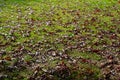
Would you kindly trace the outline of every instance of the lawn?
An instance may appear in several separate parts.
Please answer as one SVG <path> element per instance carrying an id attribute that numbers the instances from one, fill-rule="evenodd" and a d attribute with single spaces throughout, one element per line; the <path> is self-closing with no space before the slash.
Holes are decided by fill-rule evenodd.
<path id="1" fill-rule="evenodd" d="M 120 0 L 0 0 L 0 80 L 100 80 L 120 80 L 120 71 Z"/>

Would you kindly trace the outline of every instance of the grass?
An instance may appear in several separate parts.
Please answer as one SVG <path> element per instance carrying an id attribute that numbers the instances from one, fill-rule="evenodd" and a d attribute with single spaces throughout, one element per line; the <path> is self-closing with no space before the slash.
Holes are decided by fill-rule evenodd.
<path id="1" fill-rule="evenodd" d="M 67 48 L 67 47 L 76 45 L 79 42 L 85 41 L 86 46 L 82 46 L 81 50 L 77 49 L 70 50 L 66 53 L 70 56 L 75 58 L 80 56 L 86 59 L 94 60 L 99 62 L 99 61 L 103 59 L 102 57 L 94 52 L 91 52 L 87 51 L 88 47 L 92 48 L 93 49 L 97 49 L 104 50 L 103 45 L 106 41 L 106 45 L 112 45 L 112 43 L 116 41 L 114 38 L 110 39 L 109 35 L 105 34 L 102 39 L 98 37 L 99 33 L 101 33 L 101 31 L 110 31 L 117 34 L 118 36 L 117 41 L 119 37 L 120 39 L 120 33 L 119 33 L 115 31 L 120 30 L 119 19 L 120 7 L 120 3 L 116 0 L 64 0 L 1 0 L 0 3 L 0 52 L 5 51 L 6 55 L 10 55 L 11 57 L 16 58 L 12 52 L 16 51 L 21 52 L 20 50 L 24 49 L 23 50 L 22 54 L 17 54 L 24 58 L 28 62 L 34 59 L 38 59 L 38 55 L 37 57 L 31 57 L 28 53 L 27 55 L 28 52 L 33 53 L 40 51 L 43 55 L 48 49 L 52 48 L 58 51 L 62 51 Z M 48 61 L 49 67 L 55 67 L 57 63 L 61 63 L 61 60 L 56 60 L 54 61 Z M 19 75 L 24 74 L 27 76 L 22 75 L 25 79 L 32 74 L 29 71 L 30 68 L 27 69 L 28 73 L 27 74 L 25 69 L 25 71 L 21 71 Z M 96 72 L 96 76 L 100 75 L 100 69 L 96 66 L 90 68 Z M 86 65 L 86 63 L 82 63 L 81 66 L 91 66 L 88 64 Z M 77 28 L 79 30 L 81 30 L 76 33 L 73 31 Z M 5 59 L 3 55 L 0 59 L 0 60 Z M 16 76 L 16 73 L 15 75 L 11 73 L 10 72 L 11 76 Z M 99 45 L 94 45 L 95 43 L 99 43 Z M 67 38 L 62 37 L 67 35 Z M 67 65 L 67 60 L 62 60 L 65 61 Z M 39 42 L 43 42 L 40 45 Z M 68 39 L 71 38 L 73 39 Z M 89 39 L 84 39 L 87 38 Z M 25 52 L 23 51 L 26 50 Z M 11 63 L 12 65 L 12 60 Z"/>
<path id="2" fill-rule="evenodd" d="M 100 56 L 95 53 L 91 53 L 87 52 L 89 53 L 85 52 L 80 52 L 76 50 L 75 50 L 71 52 L 70 51 L 70 55 L 74 57 L 79 57 L 79 56 L 86 59 L 96 60 L 100 60 L 101 58 L 101 56 Z"/>

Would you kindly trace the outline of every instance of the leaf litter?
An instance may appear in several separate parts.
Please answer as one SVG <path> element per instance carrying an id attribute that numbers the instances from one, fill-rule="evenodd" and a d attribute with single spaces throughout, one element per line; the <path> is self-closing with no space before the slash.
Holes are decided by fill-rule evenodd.
<path id="1" fill-rule="evenodd" d="M 49 11 L 44 12 L 44 11 L 39 14 L 35 14 L 36 11 L 30 7 L 26 8 L 26 11 L 20 10 L 23 8 L 17 9 L 18 15 L 19 16 L 16 16 L 17 21 L 16 22 L 16 26 L 11 24 L 9 19 L 5 19 L 7 20 L 1 25 L 0 32 L 0 39 L 1 37 L 0 44 L 0 79 L 9 79 L 13 80 L 14 78 L 18 79 L 39 80 L 73 80 L 77 80 L 81 79 L 88 80 L 89 78 L 92 80 L 104 79 L 105 80 L 118 80 L 120 75 L 119 73 L 120 69 L 120 29 L 118 25 L 119 21 L 116 17 L 116 16 L 109 12 L 104 12 L 103 10 L 96 8 L 92 11 L 88 12 L 81 11 L 80 9 L 72 9 L 66 8 L 59 6 L 52 6 Z M 80 53 L 83 54 L 94 54 L 99 56 L 101 60 L 95 60 L 88 56 L 87 59 L 84 55 L 80 55 Z M 100 18 L 99 13 L 102 16 L 114 17 L 111 21 L 112 24 L 109 24 L 105 21 Z M 97 72 L 97 70 L 92 69 L 93 66 L 94 67 L 99 70 L 98 71 L 101 76 L 96 76 Z M 28 73 L 24 73 L 27 75 L 25 76 L 21 74 L 25 71 L 28 71 Z M 66 19 L 66 17 L 71 17 L 70 19 Z M 73 52 L 74 54 L 79 56 L 73 56 Z M 56 27 L 62 27 L 57 29 Z M 34 18 L 35 15 L 35 20 Z M 24 20 L 26 21 L 21 21 Z M 43 37 L 40 36 L 42 35 Z"/>

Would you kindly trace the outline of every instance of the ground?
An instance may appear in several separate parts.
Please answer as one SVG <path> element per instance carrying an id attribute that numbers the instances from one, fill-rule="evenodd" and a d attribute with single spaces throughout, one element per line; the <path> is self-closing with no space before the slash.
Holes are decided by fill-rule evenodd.
<path id="1" fill-rule="evenodd" d="M 120 70 L 120 0 L 0 0 L 0 80 L 89 80 L 87 79 L 94 80 L 120 80 Z"/>

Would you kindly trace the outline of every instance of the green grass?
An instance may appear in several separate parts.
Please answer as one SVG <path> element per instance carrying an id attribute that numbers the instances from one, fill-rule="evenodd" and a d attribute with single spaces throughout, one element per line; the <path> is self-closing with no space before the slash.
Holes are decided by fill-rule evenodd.
<path id="1" fill-rule="evenodd" d="M 11 51 L 20 50 L 22 45 L 27 50 L 32 53 L 33 52 L 40 51 L 44 53 L 50 48 L 56 49 L 57 51 L 61 51 L 65 48 L 69 46 L 74 45 L 78 42 L 84 41 L 82 37 L 86 38 L 85 37 L 89 38 L 89 39 L 85 41 L 87 45 L 83 48 L 85 49 L 89 47 L 93 48 L 94 49 L 98 49 L 102 50 L 104 46 L 102 46 L 104 42 L 107 42 L 107 45 L 111 45 L 112 41 L 109 37 L 109 35 L 104 35 L 103 40 L 97 37 L 99 36 L 97 36 L 102 30 L 105 31 L 111 31 L 117 34 L 119 39 L 120 37 L 120 33 L 116 32 L 116 31 L 120 29 L 119 21 L 120 5 L 117 0 L 65 0 L 0 0 L 0 52 L 4 51 L 7 52 L 6 55 L 10 55 L 12 58 L 13 54 L 9 53 Z M 101 56 L 93 52 L 87 52 L 89 51 L 81 52 L 78 50 L 74 49 L 74 50 L 68 52 L 67 54 L 75 58 L 80 56 L 86 59 L 89 59 L 94 60 L 99 62 L 102 58 Z M 30 61 L 38 58 L 33 58 L 29 55 L 27 53 L 23 53 L 25 61 Z M 54 61 L 48 61 L 49 67 L 55 67 L 57 63 L 62 61 L 56 60 Z M 25 80 L 26 80 L 26 76 L 27 76 L 29 76 L 33 73 L 28 74 L 24 71 L 22 72 L 21 70 L 20 74 L 24 77 Z M 100 73 L 98 66 L 94 66 L 95 68 L 92 67 L 97 74 L 96 75 L 97 77 Z M 77 35 L 75 33 L 74 35 L 74 30 L 77 26 L 80 30 Z M 38 42 L 43 42 L 43 44 L 41 44 L 37 47 L 33 48 L 33 46 L 38 44 Z M 62 36 L 67 36 L 72 38 L 73 40 L 67 39 L 69 38 L 63 38 L 62 40 Z M 91 66 L 85 63 L 79 65 L 83 66 Z M 63 41 L 55 43 L 56 39 L 61 40 Z M 101 43 L 98 46 L 94 45 L 96 43 Z M 76 38 L 76 36 L 78 36 L 82 38 Z M 115 29 L 112 29 L 114 25 Z M 27 74 L 24 76 L 21 74 Z M 28 68 L 28 70 L 30 69 L 32 68 Z M 14 74 L 11 76 L 15 76 Z M 66 60 L 62 60 L 65 61 L 66 63 Z M 114 38 L 113 41 L 115 40 Z M 10 43 L 8 44 L 5 43 Z M 1 57 L 0 60 L 2 59 Z"/>
<path id="2" fill-rule="evenodd" d="M 70 55 L 74 57 L 81 57 L 87 59 L 96 60 L 100 60 L 101 58 L 101 56 L 100 56 L 95 53 L 84 52 L 76 51 L 78 50 L 74 50 L 70 52 Z"/>

